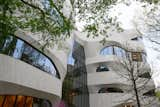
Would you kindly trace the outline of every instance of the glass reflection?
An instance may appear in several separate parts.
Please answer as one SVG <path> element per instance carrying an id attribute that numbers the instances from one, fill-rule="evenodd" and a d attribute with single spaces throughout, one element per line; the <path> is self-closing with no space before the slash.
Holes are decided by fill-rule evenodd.
<path id="1" fill-rule="evenodd" d="M 141 61 L 145 62 L 146 60 L 146 54 L 142 52 L 135 52 L 127 51 L 122 48 L 115 46 L 109 46 L 104 48 L 100 51 L 100 55 L 115 55 L 120 57 L 124 57 L 124 58 L 128 56 L 127 54 L 131 54 L 133 57 L 132 58 L 133 61 Z M 135 54 L 133 55 L 133 53 L 136 53 L 136 56 Z"/>
<path id="2" fill-rule="evenodd" d="M 100 51 L 100 55 L 114 55 L 122 57 L 126 56 L 125 55 L 125 50 L 119 47 L 115 46 L 109 46 L 104 48 Z"/>
<path id="3" fill-rule="evenodd" d="M 114 51 L 116 56 L 123 57 L 125 57 L 125 50 L 121 48 L 114 46 Z"/>
<path id="4" fill-rule="evenodd" d="M 3 37 L 5 36 L 0 36 L 0 53 L 8 55 L 13 57 L 17 59 L 19 59 L 40 69 L 59 78 L 60 78 L 59 74 L 56 69 L 54 65 L 48 57 L 47 57 L 36 49 L 34 48 L 30 45 L 24 41 L 13 36 L 7 36 Z"/>
<path id="5" fill-rule="evenodd" d="M 101 50 L 100 54 L 103 55 L 113 55 L 113 48 L 114 47 L 111 46 L 107 47 Z"/>

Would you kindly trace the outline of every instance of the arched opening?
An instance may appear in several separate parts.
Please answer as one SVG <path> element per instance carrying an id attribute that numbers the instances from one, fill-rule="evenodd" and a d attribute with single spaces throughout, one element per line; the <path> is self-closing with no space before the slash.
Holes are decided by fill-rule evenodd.
<path id="1" fill-rule="evenodd" d="M 114 55 L 122 57 L 125 57 L 126 51 L 124 49 L 117 46 L 108 46 L 106 47 L 102 49 L 101 48 L 100 55 Z"/>

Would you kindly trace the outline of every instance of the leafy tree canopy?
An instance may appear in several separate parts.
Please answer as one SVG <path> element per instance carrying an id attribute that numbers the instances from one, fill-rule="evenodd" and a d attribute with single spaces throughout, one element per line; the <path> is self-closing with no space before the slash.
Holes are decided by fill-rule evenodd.
<path id="1" fill-rule="evenodd" d="M 83 30 L 88 32 L 88 37 L 91 33 L 91 35 L 97 36 L 101 35 L 108 36 L 107 32 L 109 29 L 114 30 L 122 31 L 121 26 L 120 28 L 120 23 L 117 22 L 117 18 L 115 17 L 111 17 L 108 15 L 110 11 L 108 10 L 111 8 L 119 2 L 126 2 L 126 0 L 0 0 L 0 35 L 8 35 L 12 34 L 17 30 L 19 29 L 28 30 L 32 32 L 40 32 L 44 35 L 45 39 L 46 37 L 53 41 L 58 40 L 55 38 L 60 38 L 64 39 L 69 36 L 70 36 L 70 32 L 74 27 L 75 21 L 83 22 L 86 24 L 85 25 Z M 66 17 L 62 11 L 64 9 L 65 11 L 64 3 L 66 2 L 70 3 L 71 6 L 70 17 Z M 154 3 L 158 3 L 159 0 L 138 0 L 142 2 L 147 2 L 151 4 Z"/>

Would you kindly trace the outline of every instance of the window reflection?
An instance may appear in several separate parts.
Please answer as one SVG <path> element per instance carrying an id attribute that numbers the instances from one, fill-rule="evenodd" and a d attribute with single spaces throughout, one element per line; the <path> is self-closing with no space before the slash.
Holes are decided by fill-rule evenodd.
<path id="1" fill-rule="evenodd" d="M 113 48 L 114 47 L 110 46 L 108 47 L 107 47 L 101 50 L 100 54 L 103 55 L 112 55 L 113 53 Z"/>
<path id="2" fill-rule="evenodd" d="M 56 69 L 54 65 L 51 61 L 50 59 L 40 52 L 34 48 L 24 41 L 13 36 L 9 36 L 5 37 L 4 36 L 0 36 L 0 53 L 8 55 L 21 60 L 38 68 L 50 74 L 52 74 L 52 75 L 57 77 L 60 78 L 59 74 Z"/>
<path id="3" fill-rule="evenodd" d="M 116 56 L 125 57 L 125 50 L 121 48 L 117 47 L 114 46 L 114 52 Z"/>
<path id="4" fill-rule="evenodd" d="M 103 48 L 100 52 L 101 55 L 114 55 L 122 57 L 126 56 L 125 55 L 125 50 L 119 47 L 115 46 L 111 46 Z"/>
<path id="5" fill-rule="evenodd" d="M 127 57 L 128 55 L 126 54 L 131 54 L 132 60 L 135 61 L 144 61 L 145 63 L 146 59 L 146 54 L 142 52 L 131 52 L 127 51 L 122 48 L 115 46 L 109 46 L 104 48 L 100 51 L 100 55 L 115 55 L 121 57 Z"/>

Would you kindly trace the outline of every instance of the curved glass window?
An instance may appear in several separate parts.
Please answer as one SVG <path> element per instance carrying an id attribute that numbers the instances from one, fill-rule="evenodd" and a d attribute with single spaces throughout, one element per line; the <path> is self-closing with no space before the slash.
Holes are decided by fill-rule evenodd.
<path id="1" fill-rule="evenodd" d="M 19 59 L 29 64 L 33 65 L 33 66 L 42 70 L 58 78 L 60 78 L 60 76 L 54 64 L 48 57 L 41 52 L 31 46 L 31 45 L 24 41 L 15 37 L 16 36 L 4 36 L 6 37 L 0 36 L 0 53 L 3 54 L 11 56 L 17 59 Z"/>
<path id="2" fill-rule="evenodd" d="M 126 56 L 125 55 L 125 50 L 119 47 L 115 46 L 111 46 L 103 48 L 100 52 L 100 55 L 114 55 L 122 57 Z"/>
<path id="3" fill-rule="evenodd" d="M 14 95 L 3 95 L 1 96 L 0 97 L 0 107 L 52 107 L 51 103 L 47 100 L 37 98 L 28 96 Z"/>
<path id="4" fill-rule="evenodd" d="M 111 46 L 103 48 L 100 52 L 101 55 L 113 55 L 113 48 L 114 47 Z"/>
<path id="5" fill-rule="evenodd" d="M 110 88 L 102 88 L 97 92 L 100 93 L 122 93 L 124 92 L 120 89 L 118 88 L 114 88 L 112 87 Z"/>
<path id="6" fill-rule="evenodd" d="M 125 57 L 126 56 L 125 51 L 125 50 L 119 47 L 114 46 L 114 54 L 117 56 L 121 57 Z"/>

